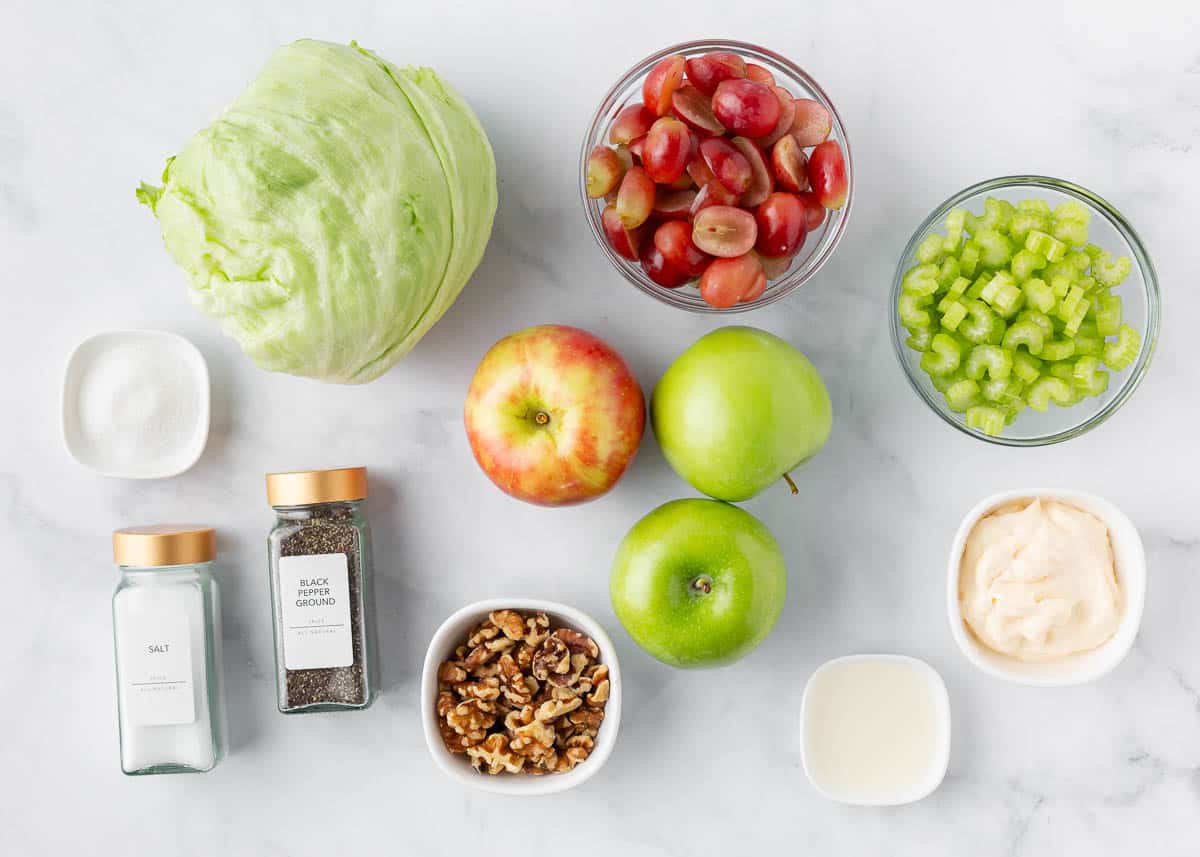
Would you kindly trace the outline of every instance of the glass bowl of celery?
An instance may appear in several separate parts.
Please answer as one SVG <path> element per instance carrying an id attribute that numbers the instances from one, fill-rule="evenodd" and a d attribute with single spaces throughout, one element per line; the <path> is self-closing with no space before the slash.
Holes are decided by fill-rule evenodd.
<path id="1" fill-rule="evenodd" d="M 896 271 L 891 297 L 892 335 L 895 352 L 912 388 L 939 416 L 959 430 L 989 442 L 1011 446 L 1040 446 L 1075 438 L 1105 421 L 1131 397 L 1147 370 L 1155 348 L 1160 322 L 1159 288 L 1151 259 L 1134 229 L 1110 203 L 1085 188 L 1060 179 L 1027 175 L 996 178 L 969 187 L 939 205 L 921 224 L 908 242 Z"/>

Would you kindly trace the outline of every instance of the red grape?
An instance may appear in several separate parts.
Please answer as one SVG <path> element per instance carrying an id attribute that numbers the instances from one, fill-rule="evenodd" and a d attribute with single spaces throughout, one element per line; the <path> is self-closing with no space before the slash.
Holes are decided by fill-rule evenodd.
<path id="1" fill-rule="evenodd" d="M 752 179 L 750 187 L 741 197 L 740 204 L 748 208 L 753 208 L 760 204 L 774 190 L 774 182 L 772 174 L 763 152 L 754 142 L 744 137 L 735 137 L 731 142 L 746 158 L 750 164 L 752 173 Z"/>
<path id="2" fill-rule="evenodd" d="M 799 192 L 807 189 L 809 184 L 807 173 L 807 157 L 795 139 L 790 134 L 782 137 L 775 144 L 771 153 L 772 166 L 776 180 L 783 189 L 792 192 Z"/>
<path id="3" fill-rule="evenodd" d="M 731 192 L 740 196 L 749 188 L 752 178 L 751 164 L 742 153 L 724 138 L 709 138 L 700 143 L 700 155 L 714 177 Z"/>
<path id="4" fill-rule="evenodd" d="M 837 142 L 832 140 L 827 140 L 815 146 L 809 158 L 808 173 L 811 186 L 822 206 L 828 209 L 840 209 L 845 203 L 848 190 L 848 182 L 843 154 Z"/>
<path id="5" fill-rule="evenodd" d="M 646 172 L 653 181 L 660 184 L 671 184 L 682 176 L 687 163 L 691 144 L 691 134 L 680 120 L 670 117 L 662 117 L 655 122 L 646 136 L 642 149 L 642 163 Z"/>
<path id="6" fill-rule="evenodd" d="M 801 147 L 809 147 L 814 146 L 826 140 L 830 133 L 832 124 L 830 112 L 822 105 L 813 99 L 796 99 L 794 103 L 795 113 L 791 132 Z"/>
<path id="7" fill-rule="evenodd" d="M 727 79 L 742 78 L 746 77 L 746 64 L 739 55 L 726 51 L 715 51 L 698 57 L 689 58 L 686 62 L 687 78 L 703 95 L 711 96 L 720 82 Z"/>
<path id="8" fill-rule="evenodd" d="M 769 195 L 756 211 L 757 237 L 755 247 L 764 256 L 793 256 L 803 245 L 807 230 L 805 206 L 794 194 L 777 192 Z"/>
<path id="9" fill-rule="evenodd" d="M 647 220 L 652 210 L 656 191 L 655 184 L 642 167 L 634 166 L 627 171 L 618 190 L 616 209 L 622 223 L 628 229 L 635 229 Z"/>
<path id="10" fill-rule="evenodd" d="M 717 136 L 725 134 L 725 130 L 713 113 L 710 98 L 699 91 L 696 87 L 685 85 L 676 90 L 672 99 L 673 112 L 692 129 L 705 136 Z"/>
<path id="11" fill-rule="evenodd" d="M 676 89 L 681 85 L 686 65 L 685 57 L 678 55 L 672 55 L 658 62 L 651 70 L 643 82 L 643 103 L 645 107 L 659 117 L 666 115 L 671 107 L 672 97 Z"/>
<path id="12" fill-rule="evenodd" d="M 689 278 L 681 272 L 669 265 L 661 251 L 657 247 L 653 241 L 648 240 L 640 242 L 639 261 L 647 276 L 655 283 L 666 288 L 676 288 L 687 282 Z"/>
<path id="13" fill-rule="evenodd" d="M 699 276 L 712 260 L 710 256 L 699 249 L 692 240 L 692 226 L 681 220 L 671 220 L 660 225 L 653 236 L 654 244 L 663 255 L 668 266 L 690 277 Z"/>
<path id="14" fill-rule="evenodd" d="M 614 119 L 609 131 L 609 139 L 611 143 L 627 145 L 648 132 L 656 117 L 653 113 L 640 104 L 633 104 L 622 109 Z"/>
<path id="15" fill-rule="evenodd" d="M 766 136 L 774 130 L 781 114 L 779 99 L 768 86 L 748 80 L 730 79 L 721 82 L 714 93 L 712 107 L 717 120 L 734 134 L 757 138 Z"/>
<path id="16" fill-rule="evenodd" d="M 745 210 L 733 206 L 713 205 L 701 209 L 695 216 L 693 222 L 693 241 L 699 249 L 711 255 L 727 258 L 743 255 L 754 247 L 757 236 L 757 224 L 754 216 Z"/>
<path id="17" fill-rule="evenodd" d="M 619 184 L 626 168 L 617 152 L 606 146 L 596 146 L 589 155 L 586 171 L 586 192 L 590 198 L 601 198 L 613 191 Z"/>
<path id="18" fill-rule="evenodd" d="M 727 308 L 733 306 L 755 287 L 759 278 L 763 277 L 765 283 L 761 264 L 755 254 L 747 253 L 736 257 L 715 259 L 705 270 L 700 281 L 700 295 L 709 305 L 719 308 Z"/>
<path id="19" fill-rule="evenodd" d="M 625 228 L 617 213 L 615 205 L 609 204 L 602 213 L 602 224 L 607 238 L 610 244 L 617 253 L 625 258 L 635 261 L 638 259 L 639 233 Z"/>

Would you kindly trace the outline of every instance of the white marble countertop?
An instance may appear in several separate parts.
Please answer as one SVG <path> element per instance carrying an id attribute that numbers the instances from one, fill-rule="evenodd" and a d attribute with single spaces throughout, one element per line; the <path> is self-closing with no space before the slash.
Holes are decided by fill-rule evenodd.
<path id="1" fill-rule="evenodd" d="M 0 625 L 0 822 L 6 855 L 616 854 L 663 857 L 790 851 L 807 854 L 1194 855 L 1200 850 L 1200 450 L 1196 442 L 1200 372 L 1192 329 L 1200 320 L 1196 251 L 1200 209 L 1200 26 L 1189 3 L 948 4 L 724 2 L 601 4 L 307 2 L 55 3 L 9 0 L 0 14 L 0 269 L 4 295 L 0 341 L 0 556 L 4 557 L 4 620 Z M 546 320 L 580 325 L 608 339 L 628 357 L 647 391 L 674 355 L 716 323 L 656 304 L 621 282 L 593 244 L 578 207 L 575 174 L 580 137 L 595 103 L 618 73 L 663 44 L 715 33 L 759 42 L 795 58 L 822 82 L 843 114 L 854 148 L 858 199 L 844 244 L 816 280 L 781 304 L 736 318 L 786 336 L 814 359 L 830 386 L 836 419 L 829 447 L 802 472 L 798 499 L 775 487 L 746 506 L 780 536 L 790 568 L 791 596 L 777 630 L 751 658 L 724 671 L 676 672 L 643 655 L 617 625 L 607 599 L 608 564 L 625 529 L 659 502 L 694 493 L 670 471 L 649 436 L 631 472 L 608 497 L 583 507 L 551 512 L 509 500 L 488 482 L 470 456 L 460 414 L 473 367 L 490 343 L 514 329 Z M 456 305 L 406 360 L 374 385 L 344 389 L 260 371 L 188 303 L 184 281 L 132 190 L 246 84 L 274 46 L 300 36 L 360 41 L 395 62 L 433 65 L 471 101 L 492 137 L 501 177 L 499 218 L 485 261 Z M 1056 448 L 1018 451 L 985 445 L 947 428 L 905 385 L 887 339 L 887 291 L 896 257 L 917 221 L 948 194 L 985 177 L 1028 170 L 1073 179 L 1112 200 L 1138 228 L 1158 266 L 1166 321 L 1153 367 L 1131 404 L 1095 432 Z M 616 752 L 597 778 L 563 796 L 521 801 L 462 790 L 432 766 L 418 724 L 417 682 L 427 639 L 444 615 L 474 598 L 520 594 L 562 600 L 591 612 L 614 633 L 625 671 L 625 712 Z M 1048 483 L 1096 491 L 1122 506 L 1142 529 L 1151 568 L 1144 626 L 1134 651 L 1112 675 L 1090 686 L 1043 691 L 1006 685 L 976 672 L 953 647 L 942 600 L 945 553 L 961 514 L 995 490 Z M 184 518 L 220 527 L 231 756 L 206 776 L 124 778 L 118 768 L 110 627 L 109 531 L 121 525 Z M 287 718 L 276 713 L 264 539 L 272 520 L 262 489 L 265 471 L 349 464 L 372 468 L 384 693 L 368 713 Z M 950 774 L 935 795 L 910 807 L 873 811 L 830 804 L 810 789 L 799 763 L 797 718 L 802 685 L 815 666 L 831 656 L 882 649 L 924 657 L 947 679 L 955 718 Z M 214 419 L 209 448 L 192 472 L 162 482 L 129 482 L 92 476 L 69 459 L 59 440 L 58 393 L 67 352 L 88 333 L 133 325 L 177 330 L 199 345 L 212 368 Z"/>

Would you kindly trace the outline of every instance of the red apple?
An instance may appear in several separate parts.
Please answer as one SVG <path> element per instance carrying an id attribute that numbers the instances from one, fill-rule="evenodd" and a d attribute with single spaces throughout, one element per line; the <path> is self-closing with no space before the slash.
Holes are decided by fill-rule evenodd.
<path id="1" fill-rule="evenodd" d="M 586 331 L 563 325 L 538 325 L 512 334 L 497 342 L 485 355 L 472 379 L 464 410 L 466 432 L 476 460 L 490 479 L 507 494 L 527 502 L 550 507 L 591 501 L 614 487 L 635 455 L 645 428 L 645 400 L 640 386 L 622 357 L 608 344 Z"/>

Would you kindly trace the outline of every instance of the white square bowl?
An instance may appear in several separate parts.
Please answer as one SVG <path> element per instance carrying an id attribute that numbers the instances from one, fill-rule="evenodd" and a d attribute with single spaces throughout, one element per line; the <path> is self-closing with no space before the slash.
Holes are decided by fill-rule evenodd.
<path id="1" fill-rule="evenodd" d="M 951 711 L 948 690 L 940 674 L 931 666 L 920 659 L 898 654 L 855 654 L 836 658 L 826 662 L 816 669 L 806 683 L 801 702 L 801 741 L 802 763 L 806 775 L 814 789 L 827 799 L 856 806 L 897 806 L 916 802 L 928 796 L 940 786 L 948 769 L 951 747 Z M 935 747 L 922 776 L 913 781 L 910 787 L 886 794 L 874 789 L 853 792 L 823 780 L 813 760 L 815 755 L 814 744 L 818 739 L 813 724 L 813 695 L 825 673 L 849 663 L 897 663 L 910 667 L 918 680 L 925 682 L 935 721 L 930 725 L 935 734 Z"/>
<path id="2" fill-rule="evenodd" d="M 1130 519 L 1113 504 L 1097 496 L 1077 491 L 1048 489 L 1044 490 L 1014 490 L 995 494 L 981 501 L 964 518 L 955 536 L 948 559 L 947 608 L 951 632 L 960 650 L 970 662 L 985 673 L 1013 683 L 1043 687 L 1077 685 L 1096 680 L 1113 670 L 1127 655 L 1139 631 L 1144 608 L 1147 571 L 1143 544 L 1137 529 Z M 962 615 L 959 594 L 960 565 L 966 541 L 975 524 L 988 513 L 1006 504 L 1036 498 L 1059 501 L 1094 515 L 1107 526 L 1114 557 L 1117 582 L 1123 601 L 1123 612 L 1116 632 L 1104 644 L 1093 650 L 1046 662 L 1026 662 L 995 652 L 980 643 L 967 627 Z"/>
<path id="3" fill-rule="evenodd" d="M 615 745 L 621 717 L 622 685 L 618 658 L 610 638 L 596 621 L 580 610 L 555 602 L 523 598 L 501 598 L 476 602 L 463 607 L 446 619 L 433 635 L 425 657 L 421 685 L 421 714 L 425 738 L 433 760 L 448 776 L 464 785 L 492 793 L 529 796 L 559 793 L 575 787 L 594 776 L 606 762 Z M 470 629 L 485 620 L 491 611 L 509 609 L 528 613 L 545 612 L 554 624 L 571 628 L 587 635 L 595 641 L 600 651 L 600 662 L 609 667 L 610 694 L 593 751 L 587 759 L 567 773 L 542 775 L 508 774 L 490 775 L 476 771 L 465 755 L 452 754 L 446 747 L 439 731 L 435 708 L 438 686 L 438 668 L 464 641 Z"/>
<path id="4" fill-rule="evenodd" d="M 192 342 L 177 334 L 155 329 L 128 329 L 102 332 L 88 337 L 75 348 L 68 359 L 64 375 L 61 402 L 61 425 L 63 442 L 70 455 L 80 464 L 104 476 L 132 479 L 156 479 L 179 475 L 194 466 L 206 447 L 210 426 L 210 377 L 204 357 Z M 139 342 L 151 342 L 167 350 L 186 367 L 196 416 L 189 439 L 169 456 L 158 462 L 146 461 L 134 466 L 107 459 L 87 442 L 84 421 L 79 408 L 81 388 L 90 368 L 115 350 Z"/>

